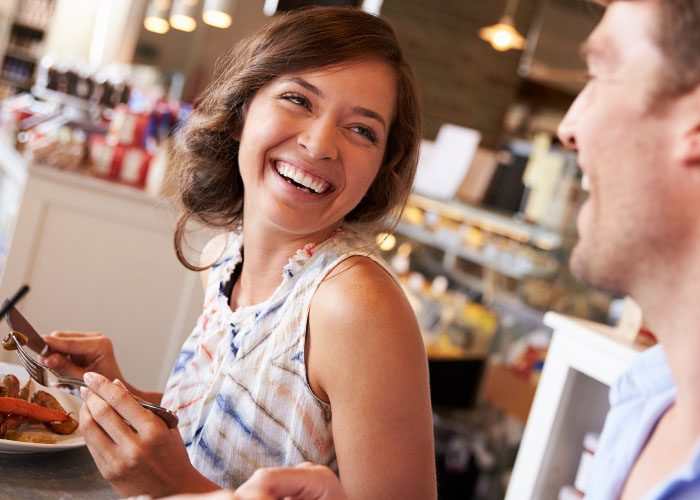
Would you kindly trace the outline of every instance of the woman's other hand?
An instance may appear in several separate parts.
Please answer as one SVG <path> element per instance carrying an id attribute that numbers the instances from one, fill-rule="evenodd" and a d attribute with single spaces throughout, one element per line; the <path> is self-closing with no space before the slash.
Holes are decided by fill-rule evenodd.
<path id="1" fill-rule="evenodd" d="M 51 368 L 64 375 L 82 379 L 85 372 L 96 372 L 112 380 L 116 379 L 124 380 L 117 363 L 112 343 L 109 338 L 99 333 L 91 332 L 56 331 L 43 338 L 54 352 L 46 357 L 41 358 L 42 362 Z"/>
<path id="2" fill-rule="evenodd" d="M 212 491 L 219 488 L 199 474 L 191 464 L 178 429 L 169 429 L 159 417 L 142 407 L 119 381 L 112 382 L 99 374 L 88 372 L 83 376 L 88 388 L 80 389 L 84 402 L 80 412 L 80 430 L 100 472 L 122 496 L 146 494 L 155 497 L 185 492 L 198 493 Z"/>
<path id="3" fill-rule="evenodd" d="M 293 468 L 282 467 L 259 469 L 239 488 L 235 491 L 223 490 L 204 495 L 186 495 L 173 497 L 169 500 L 276 500 L 280 499 L 303 500 L 347 500 L 339 479 L 329 468 L 309 463 L 305 463 Z"/>
<path id="4" fill-rule="evenodd" d="M 294 500 L 347 500 L 339 479 L 334 472 L 327 467 L 310 463 L 304 463 L 294 468 L 278 467 L 272 468 L 258 469 L 241 487 L 236 490 L 232 498 L 236 500 L 273 500 L 290 498 Z"/>

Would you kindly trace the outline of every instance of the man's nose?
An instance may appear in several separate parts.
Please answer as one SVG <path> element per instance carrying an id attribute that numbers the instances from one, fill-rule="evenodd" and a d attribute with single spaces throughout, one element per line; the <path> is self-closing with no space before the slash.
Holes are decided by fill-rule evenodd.
<path id="1" fill-rule="evenodd" d="M 557 136 L 566 149 L 576 150 L 575 121 L 570 110 L 561 121 L 557 129 Z"/>
<path id="2" fill-rule="evenodd" d="M 315 119 L 306 123 L 298 137 L 297 142 L 307 153 L 312 159 L 319 160 L 335 160 L 337 157 L 337 131 L 335 125 L 328 119 Z"/>
<path id="3" fill-rule="evenodd" d="M 588 88 L 586 86 L 579 94 L 569 108 L 566 114 L 558 126 L 557 133 L 559 139 L 565 148 L 576 151 L 578 149 L 576 136 L 580 117 L 589 105 L 589 100 L 586 96 Z"/>

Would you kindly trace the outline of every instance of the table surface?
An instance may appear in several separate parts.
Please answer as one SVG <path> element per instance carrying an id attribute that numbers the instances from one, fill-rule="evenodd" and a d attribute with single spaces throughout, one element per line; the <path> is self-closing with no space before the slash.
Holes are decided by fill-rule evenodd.
<path id="1" fill-rule="evenodd" d="M 49 453 L 27 454 L 0 454 L 0 472 L 1 478 L 0 499 L 116 499 L 120 497 L 100 474 L 87 448 L 82 447 L 74 449 Z"/>
<path id="2" fill-rule="evenodd" d="M 50 499 L 54 500 L 65 499 L 116 499 L 120 497 L 100 474 L 87 448 L 87 446 L 73 449 L 46 453 L 16 454 L 0 453 L 0 500 L 19 499 Z M 21 366 L 0 362 L 0 373 L 9 373 L 22 374 L 23 370 Z"/>

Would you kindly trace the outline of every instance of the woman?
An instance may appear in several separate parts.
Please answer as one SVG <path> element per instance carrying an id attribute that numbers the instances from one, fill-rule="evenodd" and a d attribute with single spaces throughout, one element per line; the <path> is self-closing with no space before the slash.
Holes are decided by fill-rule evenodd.
<path id="1" fill-rule="evenodd" d="M 180 195 L 185 209 L 174 236 L 179 259 L 191 269 L 205 270 L 205 309 L 184 345 L 163 396 L 108 381 L 122 378 L 108 340 L 101 336 L 57 331 L 47 339 L 52 348 L 72 356 L 51 355 L 45 362 L 75 376 L 83 374 L 89 388 L 81 414 L 81 427 L 101 473 L 123 494 L 160 495 L 240 486 L 257 468 L 313 462 L 337 472 L 349 498 L 435 498 L 436 492 L 426 358 L 416 320 L 398 283 L 363 235 L 402 209 L 414 176 L 420 133 L 414 80 L 390 26 L 379 18 L 354 9 L 314 8 L 280 16 L 257 34 L 237 45 L 223 61 L 221 74 L 209 88 L 182 133 L 175 157 L 180 167 Z M 200 268 L 188 263 L 182 251 L 185 224 L 193 219 L 227 231 L 207 244 Z M 179 432 L 168 431 L 161 421 L 135 403 L 126 390 L 174 410 L 180 418 Z"/>

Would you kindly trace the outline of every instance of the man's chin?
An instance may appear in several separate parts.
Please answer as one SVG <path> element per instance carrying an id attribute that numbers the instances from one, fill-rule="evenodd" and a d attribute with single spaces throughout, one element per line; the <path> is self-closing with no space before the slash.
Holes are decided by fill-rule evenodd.
<path id="1" fill-rule="evenodd" d="M 569 262 L 570 271 L 574 277 L 596 288 L 613 294 L 626 293 L 622 288 L 624 288 L 620 280 L 616 278 L 617 274 L 614 270 L 607 269 L 603 262 L 597 261 L 594 259 L 590 252 L 586 252 L 585 248 L 579 243 L 572 251 Z"/>

